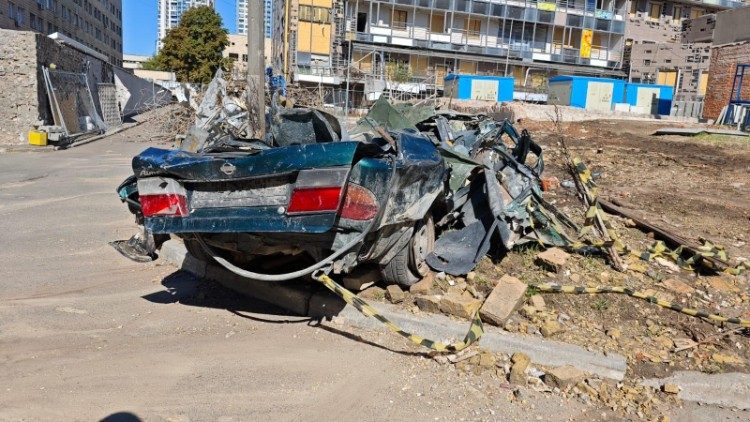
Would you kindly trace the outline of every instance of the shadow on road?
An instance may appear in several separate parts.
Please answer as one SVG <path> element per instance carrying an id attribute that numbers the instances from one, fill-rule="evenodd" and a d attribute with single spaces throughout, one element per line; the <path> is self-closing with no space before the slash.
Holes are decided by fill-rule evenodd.
<path id="1" fill-rule="evenodd" d="M 140 422 L 143 420 L 136 415 L 130 412 L 118 412 L 107 416 L 100 420 L 100 422 Z"/>
<path id="2" fill-rule="evenodd" d="M 306 322 L 311 320 L 303 316 L 295 315 L 291 312 L 274 305 L 241 294 L 226 288 L 216 282 L 205 279 L 199 279 L 184 271 L 176 271 L 163 279 L 161 284 L 167 289 L 143 296 L 143 298 L 153 303 L 162 304 L 178 303 L 191 306 L 225 309 L 239 316 L 264 322 L 283 323 L 293 323 Z M 269 319 L 239 313 L 245 313 L 295 317 L 300 318 L 287 320 Z"/>
<path id="3" fill-rule="evenodd" d="M 163 278 L 162 283 L 165 290 L 142 296 L 148 301 L 159 304 L 168 304 L 179 303 L 183 305 L 224 309 L 240 317 L 258 322 L 276 324 L 294 324 L 303 323 L 346 338 L 353 341 L 365 344 L 406 356 L 428 356 L 427 352 L 401 350 L 389 347 L 367 340 L 356 334 L 326 325 L 322 323 L 326 316 L 313 318 L 298 315 L 274 305 L 231 290 L 214 281 L 197 278 L 187 272 L 179 270 Z M 333 306 L 333 315 L 337 314 L 341 308 Z"/>

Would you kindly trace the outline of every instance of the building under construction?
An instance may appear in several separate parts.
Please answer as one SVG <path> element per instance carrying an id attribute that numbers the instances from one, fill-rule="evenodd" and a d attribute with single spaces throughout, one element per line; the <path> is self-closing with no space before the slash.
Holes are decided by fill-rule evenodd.
<path id="1" fill-rule="evenodd" d="M 456 0 L 293 0 L 286 3 L 284 16 L 276 16 L 288 27 L 284 70 L 291 80 L 302 83 L 332 86 L 350 85 L 397 85 L 401 91 L 413 93 L 443 89 L 443 77 L 450 72 L 458 73 L 513 76 L 517 86 L 531 89 L 542 86 L 548 76 L 560 73 L 612 76 L 623 76 L 621 69 L 623 54 L 627 0 L 508 1 Z"/>

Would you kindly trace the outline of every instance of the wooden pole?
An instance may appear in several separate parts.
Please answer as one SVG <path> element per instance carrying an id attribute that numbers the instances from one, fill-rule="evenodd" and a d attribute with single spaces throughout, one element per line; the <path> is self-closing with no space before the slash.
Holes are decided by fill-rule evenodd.
<path id="1" fill-rule="evenodd" d="M 247 0 L 248 44 L 248 101 L 249 125 L 252 138 L 264 139 L 266 126 L 265 111 L 265 70 L 264 47 L 264 2 L 260 0 Z"/>

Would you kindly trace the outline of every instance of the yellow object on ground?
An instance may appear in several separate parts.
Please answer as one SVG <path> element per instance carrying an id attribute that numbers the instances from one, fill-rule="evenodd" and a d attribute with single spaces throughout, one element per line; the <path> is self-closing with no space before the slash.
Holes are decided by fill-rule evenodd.
<path id="1" fill-rule="evenodd" d="M 47 146 L 47 133 L 42 131 L 37 131 L 33 130 L 28 132 L 28 141 L 30 145 L 43 146 Z"/>

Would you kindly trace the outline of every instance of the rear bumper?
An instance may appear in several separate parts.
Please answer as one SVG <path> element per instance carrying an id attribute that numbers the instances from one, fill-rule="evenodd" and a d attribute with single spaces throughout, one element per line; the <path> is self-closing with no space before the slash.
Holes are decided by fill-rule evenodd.
<path id="1" fill-rule="evenodd" d="M 322 233 L 330 231 L 335 222 L 337 217 L 336 213 L 322 213 L 291 216 L 284 213 L 279 214 L 278 207 L 255 207 L 251 208 L 209 208 L 192 210 L 188 217 L 160 217 L 144 218 L 144 226 L 154 233 L 216 233 L 239 232 L 270 233 L 286 232 L 297 233 Z"/>

